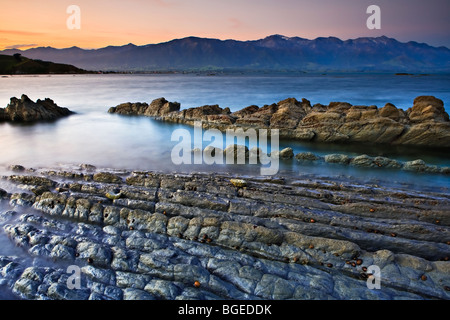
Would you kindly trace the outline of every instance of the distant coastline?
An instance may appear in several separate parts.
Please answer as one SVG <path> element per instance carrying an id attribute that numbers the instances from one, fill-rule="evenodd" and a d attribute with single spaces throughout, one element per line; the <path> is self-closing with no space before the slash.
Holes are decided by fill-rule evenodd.
<path id="1" fill-rule="evenodd" d="M 17 53 L 13 55 L 0 55 L 0 75 L 19 75 L 42 74 L 85 74 L 96 73 L 92 71 L 87 71 L 76 67 L 72 65 L 63 64 L 55 63 L 48 61 L 44 61 L 37 59 L 30 59 L 21 55 Z"/>

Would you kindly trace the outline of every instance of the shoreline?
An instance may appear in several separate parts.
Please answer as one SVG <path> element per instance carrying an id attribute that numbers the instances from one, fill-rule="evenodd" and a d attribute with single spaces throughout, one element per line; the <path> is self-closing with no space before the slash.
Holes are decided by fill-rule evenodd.
<path id="1" fill-rule="evenodd" d="M 82 266 L 83 289 L 72 291 L 45 278 L 44 273 L 64 275 L 61 269 L 21 265 L 20 259 L 0 258 L 0 267 L 15 263 L 25 272 L 6 273 L 3 278 L 11 289 L 23 298 L 82 298 L 108 295 L 105 291 L 97 292 L 98 284 L 111 287 L 114 299 L 170 299 L 192 297 L 196 299 L 330 299 L 450 299 L 448 278 L 450 249 L 450 196 L 448 192 L 413 191 L 406 188 L 363 184 L 331 178 L 245 177 L 229 174 L 177 174 L 136 171 L 109 172 L 90 166 L 84 166 L 72 171 L 42 170 L 12 174 L 1 179 L 15 192 L 1 192 L 2 199 L 18 213 L 1 214 L 3 231 L 33 259 L 47 259 Z M 363 270 L 377 264 L 381 270 L 381 290 L 368 290 L 365 284 L 369 275 Z M 200 289 L 192 286 L 197 280 L 201 283 Z M 162 292 L 161 285 L 172 290 Z M 43 274 L 38 279 L 30 274 Z"/>

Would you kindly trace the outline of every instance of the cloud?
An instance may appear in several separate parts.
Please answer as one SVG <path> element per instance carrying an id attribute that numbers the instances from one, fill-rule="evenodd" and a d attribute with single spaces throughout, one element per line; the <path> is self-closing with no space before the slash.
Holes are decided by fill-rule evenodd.
<path id="1" fill-rule="evenodd" d="M 29 36 L 36 35 L 42 35 L 45 33 L 33 32 L 26 31 L 12 30 L 0 30 L 0 34 L 4 34 L 19 35 L 25 35 Z"/>
<path id="2" fill-rule="evenodd" d="M 15 44 L 17 45 L 13 45 L 5 46 L 5 49 L 19 49 L 23 48 L 34 47 L 38 45 L 36 44 Z"/>
<path id="3" fill-rule="evenodd" d="M 228 21 L 230 22 L 231 26 L 231 28 L 240 28 L 245 24 L 242 21 L 236 18 L 229 18 Z"/>
<path id="4" fill-rule="evenodd" d="M 169 3 L 163 0 L 151 0 L 153 1 L 149 1 L 159 6 L 165 7 L 169 7 L 172 6 L 172 3 Z"/>

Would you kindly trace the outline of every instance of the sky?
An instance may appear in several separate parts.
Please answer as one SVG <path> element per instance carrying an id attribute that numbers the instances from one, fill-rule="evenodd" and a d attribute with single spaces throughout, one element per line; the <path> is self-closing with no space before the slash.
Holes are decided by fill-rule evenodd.
<path id="1" fill-rule="evenodd" d="M 192 36 L 221 39 L 252 40 L 260 39 L 273 34 L 280 34 L 290 37 L 297 36 L 309 39 L 332 36 L 345 40 L 361 37 L 373 37 L 385 35 L 403 42 L 414 41 L 427 43 L 434 46 L 445 46 L 450 48 L 450 0 L 290 0 L 79 0 L 0 0 L 0 49 L 15 48 L 25 49 L 41 46 L 51 46 L 57 48 L 65 48 L 75 46 L 83 48 L 99 48 L 111 45 L 119 46 L 130 43 L 141 45 L 165 42 L 170 40 Z M 366 12 L 369 5 L 378 5 L 381 10 L 381 30 L 368 30 L 366 22 L 370 15 Z M 71 4 L 80 7 L 80 29 L 68 29 L 67 22 L 73 12 L 67 13 L 67 9 Z"/>

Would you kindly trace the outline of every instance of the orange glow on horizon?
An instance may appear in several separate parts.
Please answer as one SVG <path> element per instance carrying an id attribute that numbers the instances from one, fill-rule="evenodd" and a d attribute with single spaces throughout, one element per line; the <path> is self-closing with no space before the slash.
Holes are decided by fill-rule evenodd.
<path id="1" fill-rule="evenodd" d="M 121 46 L 130 43 L 141 45 L 159 43 L 190 36 L 221 39 L 250 40 L 260 39 L 273 34 L 280 34 L 291 37 L 296 36 L 311 39 L 323 36 L 335 36 L 344 40 L 357 37 L 385 35 L 403 41 L 413 40 L 426 42 L 433 37 L 437 39 L 449 39 L 449 28 L 432 27 L 425 19 L 426 27 L 413 19 L 417 13 L 410 9 L 407 17 L 403 6 L 396 4 L 390 4 L 390 10 L 383 10 L 383 30 L 371 31 L 366 28 L 366 12 L 367 6 L 364 1 L 342 0 L 338 5 L 335 1 L 325 0 L 310 1 L 304 0 L 230 0 L 226 1 L 210 0 L 130 0 L 126 1 L 108 0 L 47 0 L 43 1 L 27 0 L 2 0 L 0 16 L 0 50 L 11 48 L 25 49 L 49 46 L 57 48 L 65 48 L 75 46 L 87 49 L 102 48 L 110 45 Z M 81 11 L 81 30 L 68 30 L 66 23 L 70 15 L 66 12 L 68 7 L 74 4 L 79 6 Z M 428 4 L 423 6 L 434 12 L 446 11 Z M 441 45 L 448 45 L 447 40 L 439 40 Z M 425 40 L 416 38 L 421 32 Z M 421 6 L 418 12 L 424 15 L 424 10 Z M 416 0 L 398 0 L 410 3 Z M 407 21 L 402 24 L 399 17 Z M 443 0 L 429 0 L 434 3 Z"/>

